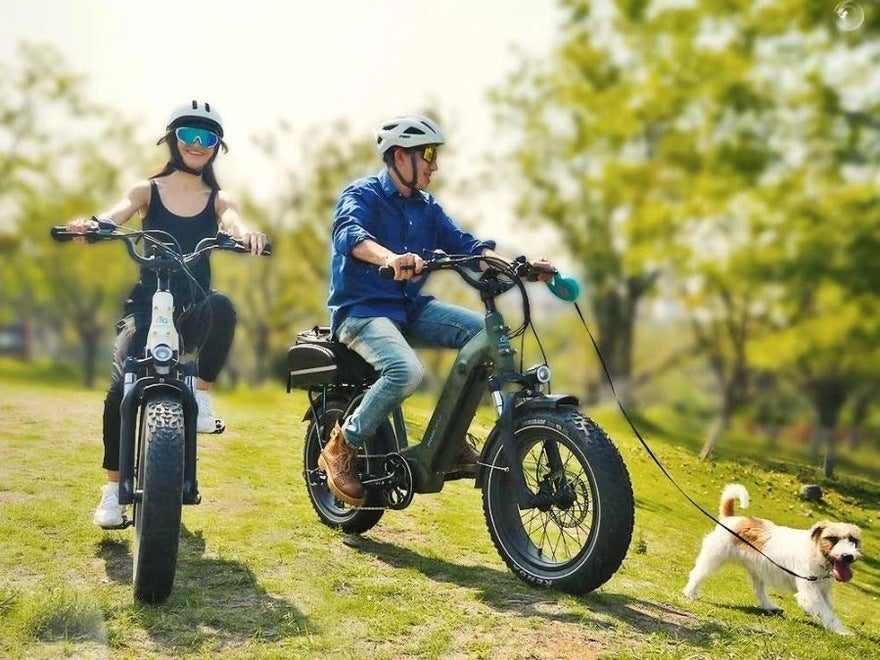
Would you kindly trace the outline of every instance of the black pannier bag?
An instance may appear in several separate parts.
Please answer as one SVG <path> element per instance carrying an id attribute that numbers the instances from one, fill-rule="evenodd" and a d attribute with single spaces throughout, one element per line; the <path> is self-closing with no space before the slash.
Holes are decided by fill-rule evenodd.
<path id="1" fill-rule="evenodd" d="M 295 344 L 288 350 L 288 392 L 293 387 L 306 389 L 317 386 L 345 384 L 358 384 L 376 379 L 375 370 L 358 354 L 339 342 L 332 340 L 329 327 L 315 326 L 310 330 L 299 332 L 296 337 Z"/>

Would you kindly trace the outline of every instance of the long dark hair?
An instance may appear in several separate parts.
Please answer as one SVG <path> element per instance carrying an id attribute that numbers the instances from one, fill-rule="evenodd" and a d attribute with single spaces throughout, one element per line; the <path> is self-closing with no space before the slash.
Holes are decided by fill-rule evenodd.
<path id="1" fill-rule="evenodd" d="M 168 146 L 170 154 L 170 158 L 161 171 L 149 177 L 151 180 L 169 175 L 176 170 L 188 171 L 191 173 L 195 173 L 184 166 L 183 161 L 178 148 L 174 129 L 169 129 L 163 138 L 159 140 L 158 144 L 165 142 Z M 213 167 L 213 163 L 219 153 L 219 149 L 222 149 L 224 153 L 228 152 L 228 148 L 224 141 L 220 138 L 217 148 L 209 161 L 201 171 L 200 175 L 203 181 L 208 185 L 211 190 L 218 191 L 222 188 L 217 180 Z"/>

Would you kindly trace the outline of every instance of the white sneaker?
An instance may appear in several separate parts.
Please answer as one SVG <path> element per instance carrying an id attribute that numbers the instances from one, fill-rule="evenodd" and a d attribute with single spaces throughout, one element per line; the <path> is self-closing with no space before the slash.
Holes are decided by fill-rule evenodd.
<path id="1" fill-rule="evenodd" d="M 214 413 L 212 400 L 209 393 L 204 390 L 195 390 L 195 397 L 198 407 L 197 428 L 197 432 L 202 433 L 214 434 L 221 433 L 225 430 L 225 423 L 220 419 L 216 417 Z"/>
<path id="2" fill-rule="evenodd" d="M 102 497 L 100 502 L 94 513 L 93 522 L 100 527 L 107 529 L 112 529 L 121 527 L 125 521 L 124 514 L 126 508 L 118 503 L 118 483 L 114 482 L 109 482 L 102 487 Z"/>

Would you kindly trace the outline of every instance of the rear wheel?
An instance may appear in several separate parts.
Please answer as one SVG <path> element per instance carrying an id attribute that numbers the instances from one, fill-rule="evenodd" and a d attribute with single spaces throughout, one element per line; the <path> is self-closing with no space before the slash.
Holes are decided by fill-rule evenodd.
<path id="1" fill-rule="evenodd" d="M 520 511 L 515 486 L 509 472 L 506 454 L 499 440 L 489 450 L 487 470 L 483 485 L 483 506 L 489 532 L 498 552 L 512 571 L 525 582 L 537 586 L 557 588 L 572 593 L 584 593 L 594 590 L 610 579 L 622 563 L 630 543 L 634 521 L 634 502 L 630 478 L 619 452 L 599 426 L 572 407 L 528 412 L 514 420 L 515 453 L 524 473 L 527 488 L 534 495 L 536 506 Z"/>
<path id="2" fill-rule="evenodd" d="M 142 407 L 139 444 L 139 457 L 135 480 L 136 501 L 134 506 L 135 532 L 133 559 L 133 581 L 135 600 L 158 605 L 167 599 L 172 589 L 176 570 L 181 519 L 184 461 L 184 416 L 181 402 L 166 395 L 160 395 L 146 400 Z"/>
<path id="3" fill-rule="evenodd" d="M 341 423 L 352 403 L 353 398 L 340 393 L 333 393 L 324 398 L 319 398 L 315 403 L 307 430 L 304 448 L 304 476 L 310 501 L 320 520 L 327 526 L 351 534 L 366 532 L 378 523 L 384 513 L 384 503 L 379 492 L 368 492 L 363 507 L 358 508 L 352 507 L 336 498 L 327 485 L 325 472 L 318 467 L 318 458 L 323 447 L 329 440 L 330 433 L 337 422 Z"/>

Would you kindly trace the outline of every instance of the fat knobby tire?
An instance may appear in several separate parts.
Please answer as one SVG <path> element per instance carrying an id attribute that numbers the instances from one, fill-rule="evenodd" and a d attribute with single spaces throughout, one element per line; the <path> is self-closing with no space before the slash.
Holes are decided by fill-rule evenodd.
<path id="1" fill-rule="evenodd" d="M 135 505 L 135 531 L 133 581 L 135 600 L 149 604 L 160 604 L 168 598 L 173 586 L 176 570 L 181 520 L 184 461 L 184 417 L 182 403 L 170 397 L 160 395 L 145 402 L 143 406 L 138 470 L 136 480 L 136 490 L 141 491 L 141 498 Z"/>
<path id="2" fill-rule="evenodd" d="M 565 480 L 574 486 L 565 492 L 577 494 L 573 501 L 520 511 L 512 481 L 508 476 L 506 455 L 497 436 L 488 453 L 488 462 L 499 469 L 488 469 L 483 484 L 483 509 L 490 535 L 500 555 L 511 570 L 527 584 L 581 594 L 595 590 L 611 578 L 624 560 L 631 540 L 634 521 L 634 498 L 629 474 L 619 452 L 607 435 L 597 424 L 573 407 L 526 411 L 514 418 L 514 431 L 517 459 L 522 462 L 528 452 L 542 447 L 546 438 L 554 439 L 568 460 L 563 470 L 569 477 Z M 545 471 L 534 483 L 542 483 L 549 493 L 560 488 L 552 473 Z M 533 537 L 545 534 L 552 528 L 558 530 L 556 539 L 536 543 Z M 560 559 L 555 556 L 557 549 L 571 540 L 570 554 Z M 532 466 L 526 482 L 533 473 L 542 471 Z"/>

